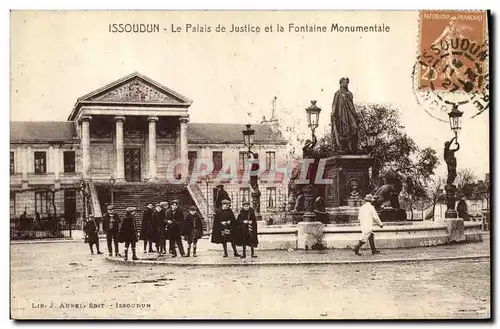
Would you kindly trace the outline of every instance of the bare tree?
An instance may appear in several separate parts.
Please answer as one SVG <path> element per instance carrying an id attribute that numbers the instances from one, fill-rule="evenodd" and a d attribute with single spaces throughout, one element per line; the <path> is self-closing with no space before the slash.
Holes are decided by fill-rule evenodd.
<path id="1" fill-rule="evenodd" d="M 444 196 L 443 189 L 446 182 L 446 180 L 442 177 L 433 177 L 433 178 L 429 183 L 427 186 L 426 191 L 428 199 L 432 204 L 432 215 L 434 219 L 435 217 L 435 211 L 436 205 Z"/>

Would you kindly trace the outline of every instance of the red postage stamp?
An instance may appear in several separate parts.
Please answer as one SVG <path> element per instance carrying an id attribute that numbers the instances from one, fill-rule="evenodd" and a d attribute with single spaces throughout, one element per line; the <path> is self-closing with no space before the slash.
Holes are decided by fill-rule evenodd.
<path id="1" fill-rule="evenodd" d="M 468 93 L 481 91 L 485 89 L 487 72 L 486 67 L 488 63 L 488 38 L 487 11 L 481 11 L 428 10 L 420 11 L 419 59 L 420 63 L 419 82 L 419 89 L 438 91 L 459 92 L 464 92 Z"/>

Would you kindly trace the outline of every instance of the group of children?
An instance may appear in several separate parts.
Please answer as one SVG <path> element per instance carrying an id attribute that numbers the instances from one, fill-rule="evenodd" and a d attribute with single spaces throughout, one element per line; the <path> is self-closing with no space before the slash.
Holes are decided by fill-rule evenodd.
<path id="1" fill-rule="evenodd" d="M 132 260 L 137 260 L 136 244 L 140 238 L 144 243 L 144 253 L 151 253 L 155 252 L 160 256 L 167 254 L 165 241 L 169 240 L 169 252 L 172 257 L 177 257 L 177 248 L 181 257 L 190 257 L 193 250 L 193 257 L 197 257 L 197 242 L 203 235 L 202 220 L 195 207 L 190 207 L 186 216 L 179 207 L 179 200 L 161 202 L 155 205 L 149 203 L 143 213 L 141 227 L 139 235 L 134 218 L 135 207 L 127 207 L 123 222 L 110 204 L 107 208 L 107 212 L 103 217 L 103 229 L 106 235 L 109 256 L 113 256 L 113 245 L 115 257 L 121 257 L 118 243 L 125 243 L 125 252 L 124 259 L 128 261 L 129 247 L 132 251 Z M 223 245 L 224 257 L 228 257 L 227 248 L 227 242 L 231 243 L 235 257 L 245 258 L 247 245 L 251 250 L 251 257 L 255 257 L 254 248 L 258 246 L 257 231 L 257 223 L 254 211 L 248 202 L 243 203 L 243 208 L 236 219 L 230 207 L 230 201 L 226 199 L 221 202 L 221 207 L 215 211 L 211 242 Z M 85 242 L 90 245 L 91 254 L 94 255 L 93 244 L 97 246 L 97 254 L 102 254 L 99 249 L 98 228 L 93 215 L 90 215 L 84 229 L 86 236 Z M 243 246 L 242 255 L 237 252 L 236 246 Z M 185 253 L 182 238 L 187 242 L 187 253 Z"/>

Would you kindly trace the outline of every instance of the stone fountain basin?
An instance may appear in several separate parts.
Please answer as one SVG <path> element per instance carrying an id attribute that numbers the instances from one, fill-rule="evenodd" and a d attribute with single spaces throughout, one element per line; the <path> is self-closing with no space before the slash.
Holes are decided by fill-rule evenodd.
<path id="1" fill-rule="evenodd" d="M 376 247 L 382 249 L 388 249 L 422 247 L 450 244 L 452 234 L 449 223 L 444 220 L 439 221 L 409 222 L 385 223 L 383 228 L 373 227 L 375 235 Z M 258 250 L 281 250 L 298 249 L 299 231 L 298 226 L 299 225 L 259 225 L 258 230 L 258 235 L 259 243 Z M 358 223 L 343 223 L 323 225 L 322 242 L 323 246 L 328 249 L 344 249 L 356 244 L 360 237 L 361 231 Z M 463 222 L 465 238 L 462 242 L 482 242 L 481 223 L 468 222 Z M 221 246 L 215 245 L 211 245 L 210 250 L 219 250 Z M 362 248 L 370 248 L 366 243 Z"/>

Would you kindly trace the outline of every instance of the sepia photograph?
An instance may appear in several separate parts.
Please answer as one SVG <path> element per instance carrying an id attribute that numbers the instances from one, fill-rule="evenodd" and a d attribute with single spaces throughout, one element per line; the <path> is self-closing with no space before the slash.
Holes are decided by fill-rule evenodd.
<path id="1" fill-rule="evenodd" d="M 15 320 L 432 320 L 492 320 L 491 215 L 490 72 L 491 12 L 486 10 L 419 10 L 407 11 L 339 10 L 275 11 L 170 10 L 10 10 L 10 319 Z"/>

